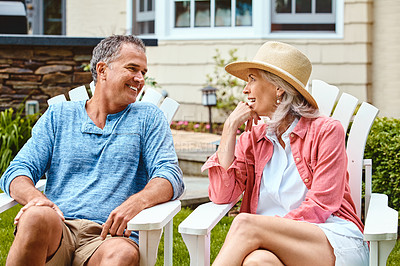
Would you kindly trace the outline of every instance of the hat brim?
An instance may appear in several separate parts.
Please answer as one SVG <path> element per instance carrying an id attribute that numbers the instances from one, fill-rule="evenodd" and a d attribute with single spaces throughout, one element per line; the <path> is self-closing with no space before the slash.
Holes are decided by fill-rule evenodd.
<path id="1" fill-rule="evenodd" d="M 237 61 L 226 65 L 225 70 L 234 76 L 247 82 L 248 80 L 248 69 L 254 68 L 264 70 L 272 73 L 278 76 L 286 81 L 290 84 L 314 107 L 318 109 L 318 105 L 315 100 L 311 95 L 305 88 L 306 84 L 304 84 L 297 79 L 292 75 L 284 70 L 272 65 L 266 63 L 253 60 L 254 61 Z"/>

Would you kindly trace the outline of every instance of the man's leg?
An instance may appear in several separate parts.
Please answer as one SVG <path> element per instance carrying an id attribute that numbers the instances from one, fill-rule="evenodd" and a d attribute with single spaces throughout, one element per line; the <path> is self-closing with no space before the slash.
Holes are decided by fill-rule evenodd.
<path id="1" fill-rule="evenodd" d="M 324 233 L 318 226 L 305 222 L 299 222 L 284 218 L 250 214 L 239 214 L 234 220 L 228 233 L 225 241 L 213 265 L 241 265 L 246 257 L 250 255 L 249 259 L 257 254 L 266 258 L 266 254 L 262 252 L 249 255 L 258 250 L 265 250 L 270 252 L 276 256 L 278 266 L 280 262 L 285 265 L 334 265 L 335 261 L 335 256 L 332 248 Z"/>
<path id="2" fill-rule="evenodd" d="M 101 244 L 93 254 L 88 261 L 87 266 L 98 265 L 117 265 L 121 266 L 128 265 L 139 265 L 139 248 L 134 242 L 127 238 L 118 237 L 114 237 L 106 240 Z"/>
<path id="3" fill-rule="evenodd" d="M 58 249 L 62 236 L 62 221 L 57 213 L 49 207 L 43 206 L 32 206 L 24 212 L 19 221 L 15 239 L 10 249 L 7 259 L 7 265 L 44 265 L 47 259 L 51 257 Z"/>

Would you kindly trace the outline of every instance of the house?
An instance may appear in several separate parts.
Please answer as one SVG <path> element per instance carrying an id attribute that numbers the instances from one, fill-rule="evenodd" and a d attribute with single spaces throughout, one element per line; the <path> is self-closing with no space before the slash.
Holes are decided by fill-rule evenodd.
<path id="1" fill-rule="evenodd" d="M 312 79 L 321 79 L 339 87 L 341 91 L 350 93 L 361 100 L 370 102 L 380 109 L 380 116 L 400 117 L 400 50 L 398 46 L 400 39 L 399 19 L 400 5 L 398 0 L 311 0 L 305 1 L 293 0 L 103 0 L 59 0 L 58 12 L 59 19 L 47 21 L 58 25 L 59 33 L 69 36 L 102 36 L 131 33 L 148 38 L 158 38 L 158 47 L 148 47 L 149 73 L 171 96 L 182 104 L 176 120 L 208 121 L 207 109 L 201 105 L 201 88 L 205 86 L 207 74 L 212 73 L 214 66 L 213 58 L 218 47 L 223 57 L 227 57 L 229 50 L 236 48 L 239 59 L 251 59 L 260 45 L 268 40 L 277 40 L 289 43 L 297 47 L 309 56 L 313 64 Z M 32 2 L 36 1 L 44 4 L 45 0 L 26 0 Z M 54 8 L 46 7 L 50 10 L 54 13 Z"/>

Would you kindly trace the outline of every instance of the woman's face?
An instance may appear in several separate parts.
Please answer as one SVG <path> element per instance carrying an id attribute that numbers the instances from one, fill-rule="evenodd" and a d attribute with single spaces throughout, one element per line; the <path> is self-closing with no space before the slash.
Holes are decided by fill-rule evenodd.
<path id="1" fill-rule="evenodd" d="M 260 70 L 256 69 L 248 69 L 248 82 L 243 91 L 244 94 L 247 94 L 248 103 L 256 113 L 260 116 L 267 116 L 271 117 L 277 107 L 276 102 L 279 96 L 279 99 L 283 93 L 283 90 L 277 87 L 263 77 Z"/>

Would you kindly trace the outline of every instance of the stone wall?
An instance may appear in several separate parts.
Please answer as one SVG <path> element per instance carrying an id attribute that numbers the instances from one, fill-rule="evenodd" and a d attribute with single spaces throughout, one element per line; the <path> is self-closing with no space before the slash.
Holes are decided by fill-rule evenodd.
<path id="1" fill-rule="evenodd" d="M 62 37 L 14 35 L 0 35 L 0 111 L 11 107 L 16 109 L 26 100 L 35 100 L 39 101 L 41 113 L 47 108 L 47 99 L 60 94 L 65 94 L 68 100 L 68 91 L 78 86 L 87 85 L 92 81 L 91 73 L 83 71 L 83 65 L 90 62 L 92 51 L 95 46 L 103 38 L 84 38 Z M 147 46 L 157 46 L 157 40 L 143 40 Z"/>
<path id="2" fill-rule="evenodd" d="M 93 47 L 72 47 L 38 46 L 22 46 L 14 47 L 2 45 L 0 47 L 0 111 L 10 107 L 16 108 L 26 100 L 30 99 L 39 101 L 41 111 L 47 108 L 47 99 L 59 94 L 64 93 L 68 99 L 67 92 L 71 89 L 80 85 L 90 83 L 92 79 L 90 72 L 83 71 L 82 64 L 88 64 L 90 60 Z"/>

